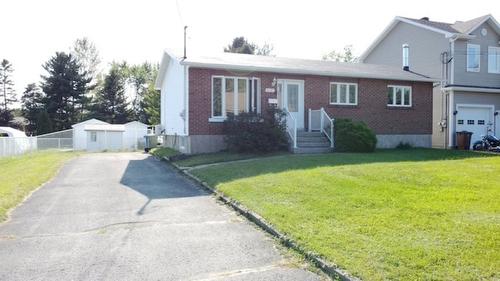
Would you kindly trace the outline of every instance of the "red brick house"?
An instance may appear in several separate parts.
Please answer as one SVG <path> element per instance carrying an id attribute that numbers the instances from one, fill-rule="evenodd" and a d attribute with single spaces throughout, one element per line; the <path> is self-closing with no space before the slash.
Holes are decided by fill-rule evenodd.
<path id="1" fill-rule="evenodd" d="M 261 112 L 271 105 L 287 110 L 287 128 L 292 148 L 298 152 L 319 152 L 331 150 L 334 144 L 330 128 L 330 120 L 336 118 L 346 118 L 363 121 L 376 133 L 379 147 L 387 148 L 395 146 L 401 142 L 409 142 L 415 146 L 430 147 L 432 130 L 432 95 L 434 79 L 395 67 L 389 66 L 272 57 L 225 53 L 215 56 L 179 58 L 165 51 L 156 83 L 157 89 L 161 90 L 161 122 L 162 132 L 166 137 L 166 145 L 177 149 L 185 153 L 198 153 L 218 151 L 224 148 L 222 124 L 227 114 L 252 111 Z"/>

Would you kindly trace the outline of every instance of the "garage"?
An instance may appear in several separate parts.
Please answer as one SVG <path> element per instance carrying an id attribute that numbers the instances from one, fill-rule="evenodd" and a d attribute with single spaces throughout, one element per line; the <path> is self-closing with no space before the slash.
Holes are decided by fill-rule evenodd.
<path id="1" fill-rule="evenodd" d="M 140 149 L 144 147 L 144 137 L 147 133 L 147 125 L 137 121 L 133 121 L 125 124 L 112 124 L 96 119 L 92 119 L 73 125 L 73 140 L 75 150 L 84 150 L 92 152 L 105 151 L 131 151 Z"/>
<path id="2" fill-rule="evenodd" d="M 458 104 L 457 107 L 457 111 L 456 120 L 457 124 L 456 129 L 457 132 L 464 131 L 468 131 L 472 133 L 471 146 L 475 141 L 480 140 L 482 135 L 486 135 L 488 133 L 488 129 L 492 130 L 492 135 L 494 128 L 494 105 L 462 105 Z"/>

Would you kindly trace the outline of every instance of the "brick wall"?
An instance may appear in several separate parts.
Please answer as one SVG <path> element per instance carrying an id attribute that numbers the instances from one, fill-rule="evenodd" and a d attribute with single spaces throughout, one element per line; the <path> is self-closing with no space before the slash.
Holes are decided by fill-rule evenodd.
<path id="1" fill-rule="evenodd" d="M 260 78 L 261 84 L 261 109 L 265 110 L 269 98 L 276 98 L 276 93 L 265 93 L 265 88 L 271 88 L 273 79 L 293 79 L 304 80 L 304 100 L 305 124 L 308 124 L 307 116 L 308 108 L 317 109 L 324 107 L 331 117 L 338 118 L 349 118 L 365 122 L 377 134 L 432 134 L 432 83 L 392 81 L 374 79 L 334 77 L 307 75 L 295 75 L 257 72 L 245 73 L 211 69 L 190 68 L 189 73 L 189 135 L 213 135 L 222 134 L 222 124 L 207 122 L 211 115 L 211 75 L 222 75 Z M 329 104 L 329 82 L 345 82 L 358 83 L 358 106 L 334 105 Z M 388 84 L 412 86 L 412 108 L 396 108 L 387 106 L 387 87 Z"/>

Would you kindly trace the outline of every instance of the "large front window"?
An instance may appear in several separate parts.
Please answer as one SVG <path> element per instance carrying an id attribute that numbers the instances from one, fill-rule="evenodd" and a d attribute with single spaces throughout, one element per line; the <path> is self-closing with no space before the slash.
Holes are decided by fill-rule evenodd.
<path id="1" fill-rule="evenodd" d="M 358 97 L 358 88 L 357 84 L 353 83 L 343 83 L 331 82 L 330 85 L 330 104 L 345 105 L 356 105 Z"/>
<path id="2" fill-rule="evenodd" d="M 411 87 L 407 86 L 388 86 L 388 101 L 387 105 L 389 106 L 402 107 L 411 107 L 412 103 L 411 101 L 412 97 L 411 92 Z"/>
<path id="3" fill-rule="evenodd" d="M 489 47 L 488 50 L 488 71 L 489 73 L 493 73 L 500 74 L 500 47 Z"/>
<path id="4" fill-rule="evenodd" d="M 258 90 L 258 78 L 234 77 L 214 76 L 212 79 L 212 118 L 218 118 L 222 119 L 231 114 L 238 114 L 244 112 L 258 112 L 258 106 L 257 98 Z"/>
<path id="5" fill-rule="evenodd" d="M 480 45 L 472 44 L 467 44 L 467 71 L 470 72 L 479 72 L 480 70 Z"/>

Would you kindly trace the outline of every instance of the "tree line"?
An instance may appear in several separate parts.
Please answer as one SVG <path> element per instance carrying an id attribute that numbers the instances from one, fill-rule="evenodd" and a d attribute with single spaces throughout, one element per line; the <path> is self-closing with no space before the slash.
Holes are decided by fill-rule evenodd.
<path id="1" fill-rule="evenodd" d="M 41 77 L 41 83 L 31 83 L 26 86 L 20 100 L 21 104 L 20 114 L 27 121 L 22 125 L 13 122 L 15 110 L 12 105 L 17 101 L 12 78 L 13 66 L 9 61 L 4 59 L 0 63 L 0 126 L 22 126 L 27 134 L 38 135 L 61 130 L 70 129 L 73 124 L 92 118 L 96 118 L 111 123 L 124 123 L 135 120 L 148 124 L 158 124 L 160 120 L 160 93 L 153 88 L 159 65 L 146 62 L 132 66 L 126 62 L 112 62 L 107 71 L 101 71 L 99 53 L 94 44 L 86 38 L 77 39 L 69 52 L 57 52 L 46 62 L 42 66 L 45 72 Z"/>

